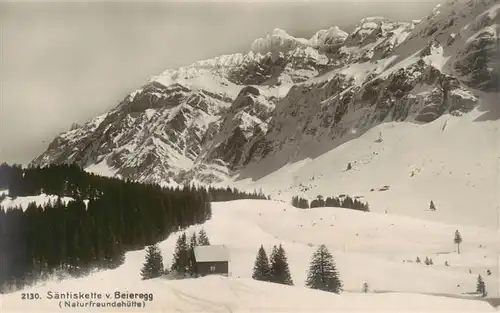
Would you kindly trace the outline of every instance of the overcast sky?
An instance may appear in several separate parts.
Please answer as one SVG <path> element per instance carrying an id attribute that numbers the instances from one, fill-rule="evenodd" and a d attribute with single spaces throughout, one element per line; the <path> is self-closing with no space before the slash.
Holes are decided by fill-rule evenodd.
<path id="1" fill-rule="evenodd" d="M 223 54 L 247 51 L 252 41 L 279 27 L 296 36 L 309 37 L 317 30 L 335 25 L 348 28 L 365 16 L 382 16 L 399 20 L 417 19 L 426 15 L 440 0 L 345 1 L 316 2 L 281 2 L 239 3 L 232 2 L 150 3 L 122 3 L 118 2 L 98 3 L 0 3 L 0 160 L 25 164 L 42 152 L 57 134 L 68 129 L 73 122 L 81 123 L 115 106 L 130 92 L 141 86 L 148 78 L 165 70 Z"/>

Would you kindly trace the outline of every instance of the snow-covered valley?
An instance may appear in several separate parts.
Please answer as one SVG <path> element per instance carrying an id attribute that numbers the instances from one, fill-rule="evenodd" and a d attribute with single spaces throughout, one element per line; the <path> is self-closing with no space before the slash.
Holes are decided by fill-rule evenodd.
<path id="1" fill-rule="evenodd" d="M 146 304 L 147 312 L 365 312 L 369 311 L 470 312 L 496 311 L 485 301 L 452 298 L 448 296 L 476 298 L 466 294 L 475 292 L 476 275 L 483 274 L 490 296 L 498 293 L 498 261 L 499 249 L 498 232 L 464 225 L 450 225 L 387 214 L 369 213 L 337 208 L 298 209 L 279 201 L 257 200 L 239 200 L 213 204 L 213 218 L 203 225 L 190 227 L 187 232 L 197 231 L 203 226 L 213 244 L 225 244 L 230 250 L 230 277 L 211 276 L 181 280 L 168 280 L 164 278 L 142 281 L 139 272 L 145 257 L 145 251 L 127 252 L 125 264 L 114 270 L 98 272 L 83 278 L 48 282 L 24 291 L 1 295 L 2 312 L 26 311 L 37 312 L 55 311 L 59 306 L 59 300 L 26 301 L 21 299 L 21 293 L 40 293 L 44 298 L 47 292 L 92 292 L 111 293 L 118 291 L 153 293 L 154 300 Z M 333 255 L 346 291 L 338 295 L 304 288 L 304 282 L 312 253 L 318 244 L 325 244 Z M 251 280 L 252 269 L 257 250 L 262 243 L 266 250 L 279 243 L 285 247 L 295 287 Z M 169 267 L 177 235 L 173 235 L 160 244 L 165 264 Z M 461 249 L 461 254 L 457 254 L 453 239 L 454 229 L 460 229 L 464 239 Z M 434 259 L 434 265 L 416 264 L 416 257 Z M 370 289 L 366 295 L 360 291 L 366 281 Z M 485 276 L 486 269 L 492 269 L 493 275 Z M 112 311 L 110 307 L 101 311 Z M 430 295 L 441 294 L 449 297 Z M 443 265 L 446 260 L 450 266 Z"/>

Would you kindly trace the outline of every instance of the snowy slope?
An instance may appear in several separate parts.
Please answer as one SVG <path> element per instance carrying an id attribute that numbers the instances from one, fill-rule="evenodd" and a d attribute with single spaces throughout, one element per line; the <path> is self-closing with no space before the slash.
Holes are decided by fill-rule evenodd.
<path id="1" fill-rule="evenodd" d="M 117 288 L 116 279 L 112 285 L 109 280 L 102 280 L 98 283 L 82 280 L 75 281 L 62 284 L 50 284 L 45 287 L 32 290 L 46 296 L 47 291 L 100 293 L 104 295 L 109 292 L 112 299 L 115 291 L 126 292 L 135 292 L 154 296 L 152 301 L 145 301 L 145 308 L 125 308 L 120 309 L 106 308 L 62 308 L 76 312 L 134 312 L 145 311 L 153 313 L 160 312 L 200 312 L 209 313 L 213 312 L 264 313 L 313 312 L 454 312 L 495 312 L 495 310 L 485 302 L 404 293 L 378 294 L 346 294 L 339 296 L 333 294 L 320 292 L 300 287 L 290 287 L 282 285 L 264 283 L 247 279 L 242 279 L 215 277 L 206 277 L 195 280 L 173 281 L 158 279 L 142 282 L 138 285 L 126 281 Z M 52 312 L 58 308 L 59 300 L 33 301 L 21 301 L 18 296 L 3 297 L 3 313 L 17 312 L 21 306 L 24 311 L 35 312 Z M 108 300 L 103 303 L 112 303 L 114 300 Z"/>
<path id="2" fill-rule="evenodd" d="M 12 208 L 17 207 L 26 210 L 30 203 L 34 203 L 37 205 L 43 206 L 49 202 L 54 203 L 58 200 L 59 197 L 57 195 L 48 195 L 43 193 L 36 196 L 31 196 L 15 197 L 15 198 L 7 196 L 6 198 L 0 201 L 0 207 L 7 208 Z M 63 204 L 66 204 L 71 201 L 74 201 L 74 199 L 70 197 L 60 197 Z M 4 194 L 9 194 L 6 190 Z M 0 195 L 2 195 L 2 191 L 0 191 Z"/>
<path id="3" fill-rule="evenodd" d="M 483 301 L 455 299 L 451 297 L 426 296 L 418 293 L 436 293 L 461 296 L 465 293 L 475 291 L 475 280 L 478 273 L 483 274 L 490 295 L 498 293 L 498 275 L 496 259 L 499 252 L 498 234 L 491 230 L 429 222 L 387 214 L 367 213 L 337 208 L 324 208 L 301 210 L 280 202 L 261 200 L 241 200 L 213 204 L 213 218 L 203 226 L 213 244 L 225 244 L 231 252 L 230 278 L 211 277 L 174 281 L 162 279 L 140 281 L 139 270 L 144 260 L 145 251 L 127 252 L 125 264 L 117 269 L 96 273 L 84 278 L 55 282 L 29 289 L 30 292 L 65 291 L 112 292 L 116 291 L 153 292 L 155 299 L 147 304 L 148 312 L 220 312 L 224 311 L 239 312 L 334 312 L 355 311 L 486 312 L 495 310 Z M 334 256 L 346 291 L 341 296 L 303 288 L 310 256 L 316 246 L 325 243 Z M 262 243 L 267 250 L 274 244 L 284 244 L 295 286 L 291 287 L 253 281 L 250 277 L 256 252 Z M 22 302 L 17 292 L 0 297 L 5 312 L 13 312 L 21 306 L 33 312 L 54 310 L 58 305 L 57 301 Z M 170 265 L 176 239 L 175 234 L 160 244 L 165 264 Z M 452 239 L 456 228 L 461 230 L 464 240 L 460 255 L 456 255 Z M 417 256 L 433 258 L 435 266 L 412 263 Z M 367 294 L 359 293 L 364 282 L 368 282 L 371 292 Z M 487 267 L 494 271 L 492 276 L 484 276 Z M 201 226 L 190 227 L 187 232 L 199 230 Z M 450 262 L 449 268 L 443 265 L 444 261 Z"/>
<path id="4" fill-rule="evenodd" d="M 489 109 L 486 102 L 477 110 L 461 116 L 445 115 L 430 123 L 422 124 L 394 122 L 381 124 L 357 138 L 347 142 L 313 159 L 309 158 L 299 162 L 290 163 L 256 181 L 248 179 L 228 183 L 251 190 L 261 188 L 276 198 L 289 202 L 294 194 L 313 200 L 317 195 L 336 196 L 343 194 L 361 197 L 360 201 L 368 201 L 371 211 L 384 213 L 386 209 L 390 213 L 452 223 L 481 226 L 498 230 L 500 219 L 499 174 L 500 146 L 500 121 L 489 119 L 497 114 L 497 109 Z M 248 170 L 254 173 L 273 166 L 274 159 L 263 160 L 254 167 L 250 166 Z M 437 212 L 427 211 L 431 200 L 435 201 Z M 352 170 L 346 171 L 349 161 L 352 165 Z M 389 190 L 379 191 L 384 186 L 389 186 Z M 381 134 L 382 141 L 378 142 Z"/>

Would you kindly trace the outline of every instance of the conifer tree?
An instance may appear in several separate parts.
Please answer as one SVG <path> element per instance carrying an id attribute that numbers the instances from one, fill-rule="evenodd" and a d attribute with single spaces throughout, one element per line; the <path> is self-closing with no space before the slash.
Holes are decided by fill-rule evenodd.
<path id="1" fill-rule="evenodd" d="M 477 284 L 476 291 L 481 294 L 482 297 L 486 297 L 487 295 L 486 286 L 484 281 L 481 275 L 478 275 L 477 280 Z"/>
<path id="2" fill-rule="evenodd" d="M 454 243 L 457 244 L 457 251 L 459 255 L 460 253 L 460 245 L 462 242 L 462 237 L 459 231 L 457 230 L 456 230 L 454 238 Z"/>
<path id="3" fill-rule="evenodd" d="M 263 281 L 270 281 L 271 277 L 270 273 L 270 269 L 269 260 L 265 251 L 262 245 L 261 245 L 258 251 L 255 262 L 253 270 L 252 278 L 256 280 Z"/>
<path id="4" fill-rule="evenodd" d="M 198 245 L 202 246 L 206 245 L 210 245 L 210 242 L 206 233 L 203 228 L 199 231 L 198 238 Z"/>
<path id="5" fill-rule="evenodd" d="M 191 242 L 189 244 L 190 248 L 193 248 L 198 245 L 198 243 L 196 233 L 192 233 L 192 234 L 189 241 Z"/>
<path id="6" fill-rule="evenodd" d="M 421 261 L 419 257 L 417 255 L 416 262 L 417 263 L 421 263 Z"/>
<path id="7" fill-rule="evenodd" d="M 310 207 L 309 201 L 307 199 L 301 198 L 300 197 L 299 203 L 299 207 L 305 209 L 306 209 Z"/>
<path id="8" fill-rule="evenodd" d="M 307 209 L 310 207 L 309 202 L 308 200 L 298 196 L 294 196 L 293 198 L 292 196 L 292 206 L 303 209 Z"/>
<path id="9" fill-rule="evenodd" d="M 433 201 L 431 199 L 429 209 L 432 211 L 436 211 L 436 208 Z"/>
<path id="10" fill-rule="evenodd" d="M 145 262 L 141 270 L 141 276 L 143 280 L 155 278 L 160 276 L 164 273 L 163 258 L 161 252 L 157 244 L 153 244 L 155 245 L 148 246 L 146 253 Z"/>
<path id="11" fill-rule="evenodd" d="M 324 207 L 325 205 L 325 201 L 322 195 L 318 195 L 316 198 L 317 202 L 317 207 Z"/>
<path id="12" fill-rule="evenodd" d="M 280 243 L 279 247 L 274 246 L 271 254 L 270 261 L 271 282 L 273 282 L 288 285 L 293 285 L 293 281 L 291 276 L 287 259 L 286 253 L 282 245 Z"/>
<path id="13" fill-rule="evenodd" d="M 430 265 L 430 261 L 428 257 L 426 257 L 424 262 L 426 265 Z"/>
<path id="14" fill-rule="evenodd" d="M 366 281 L 363 285 L 363 291 L 364 293 L 368 293 L 369 289 L 369 286 L 367 282 Z"/>
<path id="15" fill-rule="evenodd" d="M 189 247 L 189 272 L 191 275 L 195 275 L 196 273 L 196 261 L 195 257 L 194 248 L 198 245 L 197 240 L 196 233 L 193 233 L 190 238 Z"/>
<path id="16" fill-rule="evenodd" d="M 278 253 L 278 249 L 276 245 L 273 245 L 269 258 L 269 261 L 272 262 L 272 260 L 276 258 L 276 256 Z"/>
<path id="17" fill-rule="evenodd" d="M 349 162 L 347 166 L 347 171 L 348 171 L 352 169 L 352 166 L 350 162 Z"/>
<path id="18" fill-rule="evenodd" d="M 184 231 L 178 238 L 176 244 L 174 255 L 171 267 L 171 270 L 184 275 L 189 268 L 189 248 L 187 242 L 186 234 Z"/>
<path id="19" fill-rule="evenodd" d="M 336 293 L 340 293 L 343 285 L 339 277 L 332 255 L 327 249 L 325 245 L 321 245 L 313 254 L 306 282 L 306 286 L 313 289 L 317 289 Z"/>

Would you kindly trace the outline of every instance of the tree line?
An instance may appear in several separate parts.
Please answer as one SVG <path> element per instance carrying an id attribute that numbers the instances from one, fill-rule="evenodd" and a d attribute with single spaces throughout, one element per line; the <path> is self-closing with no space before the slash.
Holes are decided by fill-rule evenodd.
<path id="1" fill-rule="evenodd" d="M 131 181 L 114 178 L 102 177 L 91 173 L 87 173 L 76 164 L 70 164 L 50 165 L 43 167 L 35 167 L 31 166 L 23 169 L 21 165 L 2 163 L 0 166 L 0 190 L 8 188 L 10 197 L 37 195 L 42 193 L 70 197 L 76 200 L 81 199 L 90 199 L 97 198 L 105 192 L 109 192 L 111 189 L 116 190 L 116 186 L 124 183 L 131 183 Z M 265 195 L 262 191 L 244 192 L 237 189 L 228 187 L 222 188 L 209 187 L 204 190 L 208 193 L 210 201 L 216 202 L 225 201 L 230 201 L 240 199 L 270 199 L 270 197 Z M 140 184 L 145 186 L 160 187 L 155 184 Z"/>
<path id="2" fill-rule="evenodd" d="M 295 195 L 292 199 L 292 206 L 304 209 L 320 207 L 338 207 L 357 210 L 368 212 L 370 211 L 368 203 L 364 203 L 347 195 L 344 195 L 336 197 L 327 197 L 325 200 L 323 196 L 319 195 L 310 202 L 306 199 Z"/>
<path id="3" fill-rule="evenodd" d="M 123 263 L 125 251 L 140 249 L 165 239 L 171 234 L 194 224 L 200 224 L 211 218 L 211 201 L 223 201 L 250 198 L 266 198 L 261 194 L 251 194 L 228 188 L 223 189 L 188 186 L 167 188 L 154 184 L 146 184 L 99 176 L 87 173 L 76 165 L 52 165 L 45 167 L 32 167 L 10 166 L 4 163 L 0 167 L 0 189 L 7 189 L 10 197 L 39 195 L 43 193 L 58 196 L 58 200 L 43 205 L 31 203 L 25 208 L 0 208 L 0 291 L 5 292 L 17 290 L 58 273 L 63 273 L 73 276 L 82 276 L 93 270 L 114 268 Z M 64 203 L 60 197 L 70 197 L 74 200 Z"/>

